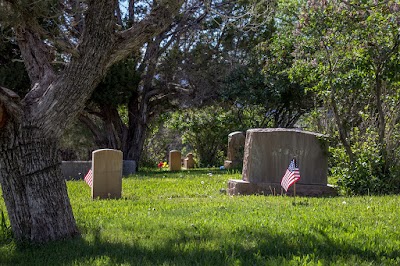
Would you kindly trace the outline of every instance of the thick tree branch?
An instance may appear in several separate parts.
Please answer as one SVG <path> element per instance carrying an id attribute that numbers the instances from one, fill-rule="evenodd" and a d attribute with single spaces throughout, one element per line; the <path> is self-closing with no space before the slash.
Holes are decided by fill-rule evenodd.
<path id="1" fill-rule="evenodd" d="M 42 137 L 51 136 L 55 138 L 61 135 L 68 124 L 77 117 L 82 110 L 93 91 L 110 66 L 118 61 L 123 59 L 132 52 L 138 50 L 151 38 L 158 35 L 171 25 L 185 0 L 168 0 L 160 1 L 153 9 L 149 15 L 126 31 L 118 32 L 117 23 L 115 12 L 116 0 L 107 0 L 101 1 L 89 0 L 84 3 L 87 7 L 83 22 L 84 28 L 77 47 L 76 52 L 68 62 L 64 70 L 56 75 L 51 64 L 54 58 L 54 52 L 44 39 L 45 33 L 40 32 L 44 29 L 39 26 L 36 18 L 28 18 L 32 23 L 22 23 L 17 29 L 17 34 L 23 57 L 33 84 L 33 88 L 24 99 L 24 106 L 26 123 L 38 128 Z"/>
<path id="2" fill-rule="evenodd" d="M 79 121 L 83 124 L 89 129 L 92 134 L 94 138 L 95 143 L 100 146 L 103 146 L 98 144 L 103 144 L 104 136 L 104 131 L 95 124 L 86 114 L 82 113 L 78 116 Z"/>
<path id="3" fill-rule="evenodd" d="M 113 48 L 115 41 L 114 35 L 116 22 L 114 14 L 115 0 L 97 1 L 87 1 L 88 7 L 85 18 L 85 28 L 81 38 L 80 43 L 77 49 L 79 56 L 74 57 L 56 81 L 50 85 L 32 113 L 31 121 L 35 121 L 46 133 L 59 137 L 68 123 L 75 118 L 84 107 L 87 100 L 98 83 L 107 70 L 105 66 L 110 59 L 110 53 Z"/>
<path id="4" fill-rule="evenodd" d="M 179 11 L 185 0 L 164 0 L 154 7 L 151 12 L 146 18 L 135 24 L 130 28 L 118 34 L 119 39 L 111 58 L 114 58 L 108 63 L 111 65 L 119 61 L 127 56 L 139 47 L 150 40 L 150 38 L 164 31 L 173 21 L 175 16 Z"/>
<path id="5" fill-rule="evenodd" d="M 18 95 L 12 91 L 6 88 L 0 86 L 0 128 L 2 128 L 6 125 L 8 121 L 13 121 L 19 123 L 21 119 L 22 115 L 22 109 L 20 99 Z"/>
<path id="6" fill-rule="evenodd" d="M 24 63 L 33 88 L 26 98 L 29 101 L 39 98 L 43 94 L 45 90 L 54 80 L 56 76 L 51 63 L 53 60 L 54 55 L 51 51 L 49 46 L 42 41 L 39 26 L 33 27 L 35 23 L 32 19 L 29 26 L 28 24 L 22 25 L 16 28 L 16 35 L 21 54 L 24 59 Z"/>
<path id="7" fill-rule="evenodd" d="M 128 9 L 129 20 L 133 23 L 135 22 L 134 6 L 135 0 L 129 0 Z"/>

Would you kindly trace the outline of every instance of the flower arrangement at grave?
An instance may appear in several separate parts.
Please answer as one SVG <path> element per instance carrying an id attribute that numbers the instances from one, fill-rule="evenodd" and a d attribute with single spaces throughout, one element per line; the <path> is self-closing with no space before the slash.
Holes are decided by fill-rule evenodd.
<path id="1" fill-rule="evenodd" d="M 160 171 L 164 168 L 168 168 L 168 166 L 167 162 L 162 162 L 162 161 L 158 163 L 157 166 L 160 170 Z"/>

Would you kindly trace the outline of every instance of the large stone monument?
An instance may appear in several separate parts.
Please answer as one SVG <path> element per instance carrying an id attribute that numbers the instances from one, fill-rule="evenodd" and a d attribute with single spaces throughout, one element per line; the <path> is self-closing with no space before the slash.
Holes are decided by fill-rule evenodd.
<path id="1" fill-rule="evenodd" d="M 92 171 L 93 175 L 92 196 L 93 199 L 100 198 L 120 198 L 122 189 L 122 168 L 123 164 L 122 162 L 123 154 L 120 150 L 106 149 L 101 149 L 92 152 Z"/>
<path id="2" fill-rule="evenodd" d="M 181 152 L 176 150 L 171 150 L 169 154 L 169 170 L 172 171 L 180 171 L 181 169 L 182 164 L 181 161 L 182 161 L 181 156 Z"/>
<path id="3" fill-rule="evenodd" d="M 291 129 L 274 128 L 272 129 L 251 129 L 247 131 L 246 138 L 243 165 L 242 180 L 228 180 L 228 193 L 232 195 L 245 194 L 281 194 L 281 189 L 280 182 L 287 169 L 290 162 L 294 157 L 297 160 L 301 178 L 296 184 L 296 195 L 305 196 L 323 196 L 336 195 L 335 189 L 327 184 L 327 141 L 324 135 L 295 129 Z M 288 195 L 293 194 L 294 187 L 292 186 L 287 192 Z"/>
<path id="4" fill-rule="evenodd" d="M 228 135 L 228 141 L 227 160 L 224 161 L 224 167 L 227 169 L 237 168 L 241 168 L 242 167 L 245 142 L 245 138 L 246 138 L 244 133 L 239 131 L 235 131 L 237 132 L 233 132 Z"/>

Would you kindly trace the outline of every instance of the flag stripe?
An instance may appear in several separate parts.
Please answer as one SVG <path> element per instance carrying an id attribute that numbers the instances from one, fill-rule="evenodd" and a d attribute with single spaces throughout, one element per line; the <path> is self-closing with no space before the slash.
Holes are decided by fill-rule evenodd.
<path id="1" fill-rule="evenodd" d="M 290 187 L 291 186 L 300 179 L 300 172 L 298 167 L 297 167 L 295 159 L 292 159 L 281 181 L 281 186 L 287 191 Z"/>
<path id="2" fill-rule="evenodd" d="M 88 173 L 85 175 L 84 179 L 87 184 L 91 187 L 92 187 L 93 183 L 93 176 L 92 169 L 89 169 Z"/>

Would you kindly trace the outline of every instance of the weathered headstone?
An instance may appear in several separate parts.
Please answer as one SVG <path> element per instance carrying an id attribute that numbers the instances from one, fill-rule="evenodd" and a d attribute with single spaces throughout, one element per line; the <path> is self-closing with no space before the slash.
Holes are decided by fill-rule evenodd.
<path id="1" fill-rule="evenodd" d="M 177 171 L 181 170 L 181 152 L 176 150 L 171 150 L 169 154 L 169 170 L 172 171 Z"/>
<path id="2" fill-rule="evenodd" d="M 224 165 L 225 169 L 240 168 L 242 165 L 243 161 L 243 157 L 245 142 L 245 138 L 246 138 L 244 133 L 239 131 L 235 131 L 237 132 L 233 132 L 228 135 L 228 141 L 227 160 L 225 160 Z"/>
<path id="3" fill-rule="evenodd" d="M 230 180 L 228 183 L 228 193 L 233 195 L 238 194 L 252 194 L 256 193 L 265 194 L 281 194 L 281 189 L 280 182 L 291 160 L 295 157 L 299 166 L 301 179 L 296 184 L 296 195 L 315 196 L 335 195 L 336 191 L 332 187 L 327 185 L 327 142 L 322 134 L 303 131 L 295 129 L 287 129 L 276 128 L 272 129 L 252 129 L 247 131 L 243 165 L 242 180 Z M 293 194 L 293 186 L 289 189 L 287 194 Z"/>
<path id="4" fill-rule="evenodd" d="M 109 149 L 101 149 L 92 152 L 92 170 L 93 174 L 92 197 L 93 199 L 98 198 L 120 198 L 122 189 L 122 161 L 123 155 L 121 151 Z"/>
<path id="5" fill-rule="evenodd" d="M 123 164 L 122 173 L 123 176 L 128 176 L 136 173 L 137 166 L 136 161 L 132 160 L 123 160 Z"/>
<path id="6" fill-rule="evenodd" d="M 188 153 L 185 159 L 184 160 L 184 166 L 187 170 L 188 169 L 194 168 L 194 163 L 195 163 L 193 158 L 193 154 L 192 153 Z"/>
<path id="7" fill-rule="evenodd" d="M 62 161 L 61 167 L 61 171 L 63 175 L 66 180 L 79 180 L 83 179 L 85 175 L 92 166 L 92 161 Z"/>

